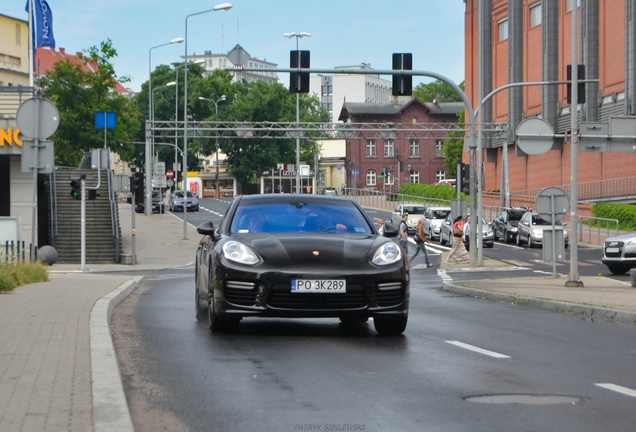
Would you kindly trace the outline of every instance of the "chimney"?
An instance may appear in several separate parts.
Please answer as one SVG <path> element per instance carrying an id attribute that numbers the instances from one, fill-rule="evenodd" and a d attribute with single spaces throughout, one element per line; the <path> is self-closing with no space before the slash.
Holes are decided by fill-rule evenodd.
<path id="1" fill-rule="evenodd" d="M 63 55 L 65 55 L 65 48 L 61 47 L 59 48 L 59 52 Z"/>

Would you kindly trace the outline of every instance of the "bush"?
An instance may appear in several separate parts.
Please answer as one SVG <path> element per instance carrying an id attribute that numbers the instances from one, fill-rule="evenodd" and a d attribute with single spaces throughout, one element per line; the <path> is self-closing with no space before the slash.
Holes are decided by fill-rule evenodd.
<path id="1" fill-rule="evenodd" d="M 9 292 L 21 285 L 46 281 L 49 281 L 47 267 L 40 263 L 23 262 L 25 263 L 12 263 L 0 264 L 0 292 Z"/>
<path id="2" fill-rule="evenodd" d="M 417 184 L 415 183 L 404 183 L 400 185 L 400 193 L 409 196 L 418 196 L 443 200 L 453 200 L 457 198 L 457 193 L 455 188 L 450 186 L 444 185 Z M 469 197 L 462 193 L 461 197 L 469 202 Z"/>
<path id="3" fill-rule="evenodd" d="M 595 203 L 592 207 L 592 212 L 596 218 L 615 219 L 619 221 L 619 229 L 622 230 L 629 231 L 636 230 L 636 206 L 630 204 L 608 203 L 601 202 L 599 203 Z"/>

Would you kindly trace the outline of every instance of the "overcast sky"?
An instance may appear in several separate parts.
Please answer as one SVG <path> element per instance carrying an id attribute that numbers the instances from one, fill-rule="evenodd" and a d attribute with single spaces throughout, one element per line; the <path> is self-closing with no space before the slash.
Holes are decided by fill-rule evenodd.
<path id="1" fill-rule="evenodd" d="M 188 53 L 193 54 L 228 52 L 238 43 L 253 57 L 277 64 L 281 68 L 289 68 L 289 51 L 296 48 L 296 40 L 282 37 L 285 32 L 309 32 L 311 37 L 299 39 L 299 49 L 311 51 L 311 68 L 324 69 L 368 63 L 375 69 L 391 69 L 391 54 L 395 52 L 413 53 L 413 69 L 434 72 L 449 78 L 458 84 L 464 80 L 464 21 L 465 5 L 463 0 L 321 0 L 232 0 L 232 9 L 188 17 Z M 185 52 L 184 43 L 152 49 L 152 65 L 149 65 L 149 49 L 177 37 L 184 37 L 186 16 L 211 9 L 222 1 L 186 0 L 111 0 L 105 1 L 47 0 L 53 15 L 53 29 L 57 46 L 75 54 L 110 38 L 119 55 L 113 61 L 118 76 L 128 76 L 131 81 L 124 85 L 138 92 L 142 83 L 148 80 L 149 68 L 180 61 Z M 26 20 L 25 0 L 2 0 L 1 14 Z M 414 85 L 420 82 L 431 82 L 430 78 L 414 78 Z M 280 82 L 286 85 L 288 77 L 281 75 Z"/>

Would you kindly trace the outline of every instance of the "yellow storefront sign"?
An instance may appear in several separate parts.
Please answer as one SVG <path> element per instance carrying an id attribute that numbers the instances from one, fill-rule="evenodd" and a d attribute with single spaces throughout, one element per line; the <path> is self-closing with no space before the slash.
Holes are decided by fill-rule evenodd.
<path id="1" fill-rule="evenodd" d="M 22 142 L 19 138 L 20 130 L 16 128 L 15 130 L 11 127 L 5 128 L 0 128 L 0 147 L 4 147 L 5 144 L 11 146 L 16 145 L 22 147 Z"/>

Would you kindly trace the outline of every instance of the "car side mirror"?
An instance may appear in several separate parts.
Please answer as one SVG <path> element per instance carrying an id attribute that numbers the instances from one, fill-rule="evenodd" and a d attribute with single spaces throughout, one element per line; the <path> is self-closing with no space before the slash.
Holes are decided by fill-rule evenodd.
<path id="1" fill-rule="evenodd" d="M 214 234 L 215 230 L 214 225 L 212 221 L 208 221 L 201 224 L 197 227 L 197 232 L 202 235 L 206 235 L 214 237 Z"/>
<path id="2" fill-rule="evenodd" d="M 398 228 L 391 224 L 392 223 L 385 222 L 383 236 L 388 237 L 397 237 L 399 232 Z"/>

